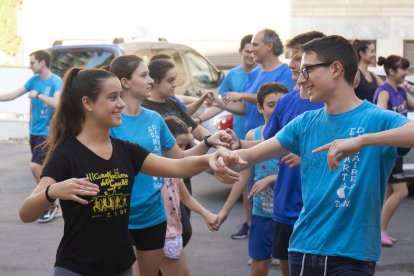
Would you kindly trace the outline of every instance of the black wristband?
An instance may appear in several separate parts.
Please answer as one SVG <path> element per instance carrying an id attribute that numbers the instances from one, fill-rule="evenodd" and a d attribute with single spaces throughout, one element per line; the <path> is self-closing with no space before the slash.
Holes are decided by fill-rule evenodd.
<path id="1" fill-rule="evenodd" d="M 45 191 L 45 196 L 47 200 L 51 203 L 55 202 L 56 199 L 51 198 L 48 193 L 49 189 L 51 185 L 47 186 L 47 187 Z"/>
<path id="2" fill-rule="evenodd" d="M 214 145 L 210 144 L 207 139 L 212 136 L 211 135 L 210 133 L 210 135 L 206 135 L 203 139 L 206 146 L 210 148 L 211 147 L 215 146 Z"/>
<path id="3" fill-rule="evenodd" d="M 38 92 L 37 92 L 36 96 L 34 97 L 39 98 L 39 95 L 42 93 Z"/>

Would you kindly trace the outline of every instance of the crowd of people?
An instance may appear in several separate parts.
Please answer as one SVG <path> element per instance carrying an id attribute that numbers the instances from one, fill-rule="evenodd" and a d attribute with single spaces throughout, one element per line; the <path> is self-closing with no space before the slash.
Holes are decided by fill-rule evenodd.
<path id="1" fill-rule="evenodd" d="M 174 63 L 167 55 L 154 56 L 147 65 L 139 56 L 129 55 L 117 57 L 107 67 L 98 69 L 72 68 L 61 79 L 50 71 L 51 55 L 42 49 L 30 55 L 32 69 L 35 74 L 24 86 L 14 91 L 0 95 L 0 101 L 12 100 L 27 93 L 31 101 L 30 143 L 32 154 L 30 166 L 37 184 L 30 196 L 22 203 L 19 215 L 23 222 L 48 222 L 62 212 L 65 230 L 57 251 L 53 275 L 120 275 L 125 276 L 190 275 L 184 250 L 192 235 L 190 216 L 191 210 L 202 216 L 210 230 L 218 232 L 238 198 L 243 194 L 246 216 L 243 226 L 232 238 L 248 238 L 248 253 L 251 259 L 250 275 L 268 275 L 272 258 L 279 260 L 282 275 L 374 275 L 382 246 L 392 246 L 398 240 L 387 232 L 390 219 L 408 193 L 401 157 L 413 146 L 414 124 L 407 119 L 407 110 L 414 107 L 414 99 L 407 91 L 405 80 L 410 63 L 407 59 L 394 55 L 378 58 L 378 65 L 384 67 L 387 76 L 384 81 L 367 69 L 377 61 L 374 44 L 369 41 L 356 40 L 351 43 L 343 37 L 314 31 L 298 34 L 283 45 L 276 31 L 265 29 L 242 38 L 239 51 L 243 63 L 228 72 L 218 92 L 207 91 L 199 98 L 184 104 L 174 93 L 177 76 Z M 216 215 L 202 206 L 191 193 L 191 177 L 210 168 L 220 182 L 234 184 L 228 198 Z M 235 114 L 234 129 L 211 133 L 200 124 L 224 110 Z M 204 113 L 190 116 L 204 103 L 210 108 Z M 278 57 L 285 52 L 290 58 L 289 64 L 283 63 Z M 218 149 L 209 154 L 211 147 Z M 194 138 L 202 142 L 195 145 Z"/>

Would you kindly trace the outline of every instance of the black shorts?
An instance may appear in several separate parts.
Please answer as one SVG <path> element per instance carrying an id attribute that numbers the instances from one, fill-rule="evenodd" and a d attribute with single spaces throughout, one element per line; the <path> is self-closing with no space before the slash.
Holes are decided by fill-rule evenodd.
<path id="1" fill-rule="evenodd" d="M 293 231 L 293 225 L 285 224 L 274 221 L 273 222 L 273 241 L 272 256 L 277 259 L 282 260 L 288 260 L 288 253 L 289 241 Z"/>
<path id="2" fill-rule="evenodd" d="M 388 184 L 402 183 L 405 183 L 406 181 L 405 175 L 403 169 L 403 159 L 402 157 L 398 157 L 396 161 L 393 169 L 389 178 Z"/>
<path id="3" fill-rule="evenodd" d="M 30 135 L 30 143 L 31 151 L 32 155 L 31 162 L 41 165 L 42 165 L 47 152 L 47 148 L 43 145 L 42 145 L 45 141 L 47 137 L 47 136 Z"/>
<path id="4" fill-rule="evenodd" d="M 167 222 L 165 221 L 156 225 L 141 229 L 129 229 L 133 244 L 134 244 L 137 249 L 143 251 L 147 251 L 164 248 L 165 240 L 166 236 Z"/>

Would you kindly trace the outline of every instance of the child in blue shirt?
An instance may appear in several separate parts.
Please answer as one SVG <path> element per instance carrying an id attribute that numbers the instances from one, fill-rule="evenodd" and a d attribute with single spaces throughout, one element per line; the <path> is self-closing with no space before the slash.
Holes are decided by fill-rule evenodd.
<path id="1" fill-rule="evenodd" d="M 249 236 L 249 255 L 252 259 L 251 271 L 251 275 L 266 275 L 268 274 L 272 250 L 272 241 L 273 237 L 272 228 L 273 196 L 273 185 L 277 179 L 279 157 L 258 164 L 243 171 L 241 180 L 235 183 L 229 196 L 226 202 L 218 215 L 220 223 L 224 222 L 228 215 L 231 209 L 242 193 L 252 173 L 254 173 L 254 181 L 255 183 L 250 192 L 249 197 L 253 197 L 252 219 Z M 274 82 L 270 82 L 261 86 L 257 94 L 258 101 L 257 106 L 258 112 L 262 114 L 265 120 L 265 124 L 249 131 L 246 136 L 246 140 L 251 141 L 263 141 L 262 134 L 272 113 L 276 106 L 278 99 L 289 91 L 284 85 Z"/>

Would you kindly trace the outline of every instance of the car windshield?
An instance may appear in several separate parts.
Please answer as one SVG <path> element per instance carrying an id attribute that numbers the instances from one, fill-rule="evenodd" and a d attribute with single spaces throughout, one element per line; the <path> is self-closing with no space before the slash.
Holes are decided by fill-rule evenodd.
<path id="1" fill-rule="evenodd" d="M 217 87 L 219 84 L 219 74 L 207 60 L 198 54 L 192 51 L 186 51 L 185 54 L 188 58 L 190 70 L 194 81 L 198 83 L 202 87 L 206 89 Z"/>
<path id="2" fill-rule="evenodd" d="M 71 49 L 59 50 L 53 52 L 53 58 L 52 62 L 51 67 L 52 72 L 60 76 L 62 76 L 72 67 L 98 68 L 104 66 L 109 65 L 114 58 L 114 54 L 109 51 L 101 49 L 96 49 L 75 48 Z"/>

